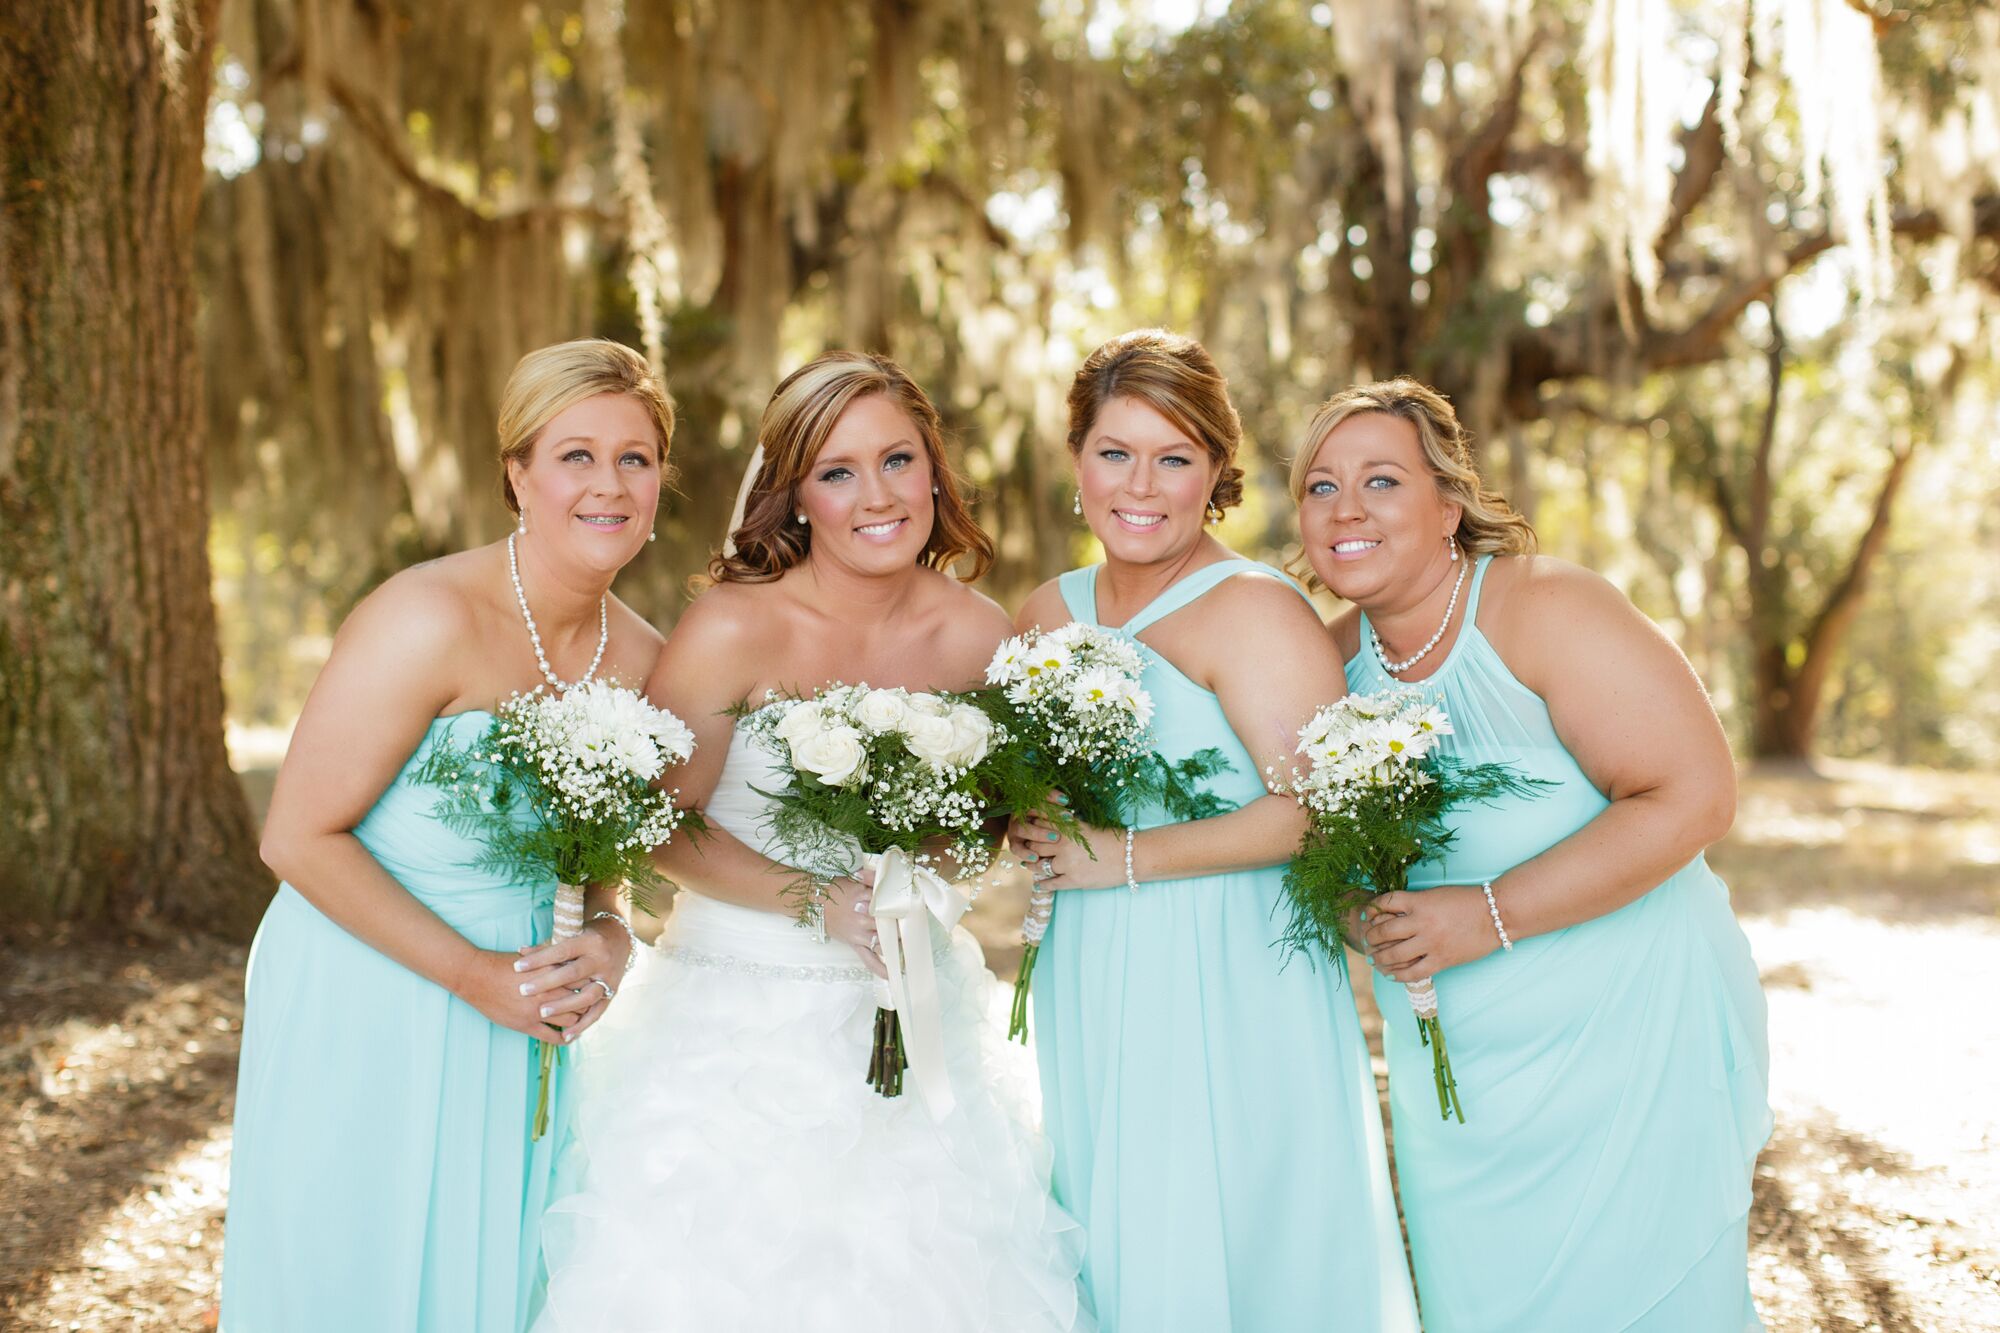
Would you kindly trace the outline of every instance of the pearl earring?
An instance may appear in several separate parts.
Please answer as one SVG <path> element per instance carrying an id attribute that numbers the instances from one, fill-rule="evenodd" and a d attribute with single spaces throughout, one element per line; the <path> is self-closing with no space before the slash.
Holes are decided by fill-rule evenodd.
<path id="1" fill-rule="evenodd" d="M 934 484 L 931 489 L 932 494 L 936 495 L 940 493 L 940 490 L 938 486 Z"/>
<path id="2" fill-rule="evenodd" d="M 1457 562 L 1460 558 L 1460 551 L 1453 535 L 1447 534 L 1445 538 L 1448 546 L 1451 562 Z"/>
<path id="3" fill-rule="evenodd" d="M 1211 500 L 1206 509 L 1206 517 L 1209 524 L 1219 523 L 1225 515 L 1223 510 Z"/>
<path id="4" fill-rule="evenodd" d="M 1076 491 L 1073 503 L 1073 513 L 1078 516 L 1082 516 L 1084 512 L 1081 499 L 1081 494 L 1080 489 Z"/>
<path id="5" fill-rule="evenodd" d="M 528 530 L 526 513 L 524 508 L 518 511 L 518 516 L 517 533 L 525 536 Z"/>
<path id="6" fill-rule="evenodd" d="M 657 529 L 649 531 L 648 542 L 653 542 L 657 541 Z"/>
<path id="7" fill-rule="evenodd" d="M 802 526 L 809 526 L 809 518 L 805 513 L 801 512 L 796 515 L 796 522 Z"/>

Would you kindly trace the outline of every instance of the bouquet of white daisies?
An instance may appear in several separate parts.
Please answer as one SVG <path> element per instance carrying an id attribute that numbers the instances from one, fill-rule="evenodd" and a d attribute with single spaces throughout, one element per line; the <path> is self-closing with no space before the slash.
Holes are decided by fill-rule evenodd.
<path id="1" fill-rule="evenodd" d="M 977 695 L 1011 738 L 986 766 L 985 786 L 1001 808 L 1038 813 L 1074 839 L 1082 827 L 1114 828 L 1128 824 L 1143 807 L 1161 803 L 1177 821 L 1219 814 L 1221 806 L 1200 784 L 1228 767 L 1218 750 L 1209 749 L 1171 765 L 1154 752 L 1150 724 L 1155 704 L 1141 683 L 1145 661 L 1132 636 L 1075 621 L 1053 631 L 1034 630 L 1001 643 L 986 671 L 987 689 Z M 1009 1036 L 1025 1040 L 1030 979 L 1053 908 L 1053 893 L 1036 884 L 1022 932 L 1024 948 L 1010 1015 Z"/>
<path id="2" fill-rule="evenodd" d="M 1417 690 L 1389 690 L 1373 695 L 1352 695 L 1318 710 L 1299 734 L 1297 752 L 1307 760 L 1307 771 L 1282 780 L 1274 769 L 1269 776 L 1271 791 L 1296 797 L 1309 815 L 1307 830 L 1285 873 L 1285 889 L 1292 914 L 1280 942 L 1287 953 L 1320 953 L 1343 966 L 1349 916 L 1381 894 L 1406 889 L 1412 866 L 1448 851 L 1455 837 L 1444 818 L 1455 805 L 1507 795 L 1535 795 L 1545 783 L 1523 777 L 1505 764 L 1468 765 L 1437 752 L 1452 726 L 1446 713 Z M 1431 1048 L 1441 1116 L 1465 1120 L 1452 1074 L 1434 987 L 1427 979 L 1406 986 L 1423 1041 Z"/>
<path id="3" fill-rule="evenodd" d="M 664 883 L 649 853 L 683 826 L 700 829 L 700 816 L 677 806 L 677 793 L 656 786 L 669 767 L 687 762 L 696 746 L 691 732 L 674 714 L 653 706 L 637 692 L 605 681 L 591 681 L 554 696 L 538 688 L 502 703 L 487 731 L 467 748 L 439 743 L 427 755 L 416 777 L 445 790 L 434 812 L 448 826 L 485 844 L 478 866 L 529 881 L 557 881 L 554 938 L 570 938 L 582 929 L 584 888 L 594 884 L 620 887 L 640 906 L 650 906 L 652 891 Z M 543 1042 L 534 1138 L 546 1131 L 549 1083 L 555 1044 Z"/>
<path id="4" fill-rule="evenodd" d="M 913 1008 L 914 1040 L 927 1045 L 934 987 L 927 983 L 932 961 L 926 912 L 950 930 L 970 902 L 945 883 L 937 868 L 949 863 L 956 878 L 981 876 L 991 864 L 993 845 L 983 828 L 987 807 L 979 770 L 1007 734 L 985 711 L 959 695 L 834 684 L 807 698 L 772 697 L 764 706 L 739 714 L 739 726 L 776 759 L 788 778 L 782 790 L 761 793 L 771 799 L 772 835 L 804 877 L 790 888 L 802 924 L 817 924 L 827 883 L 856 873 L 867 858 L 877 871 L 872 897 L 889 978 L 888 1003 L 879 1007 L 867 1078 L 885 1096 L 899 1095 L 908 1061 L 899 1011 Z M 941 1073 L 941 1053 L 919 1049 L 919 1081 Z"/>

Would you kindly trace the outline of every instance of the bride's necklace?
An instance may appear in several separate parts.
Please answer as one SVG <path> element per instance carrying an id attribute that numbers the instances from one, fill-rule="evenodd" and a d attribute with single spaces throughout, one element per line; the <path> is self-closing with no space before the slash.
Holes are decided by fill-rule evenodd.
<path id="1" fill-rule="evenodd" d="M 1368 627 L 1370 640 L 1373 651 L 1384 670 L 1392 675 L 1397 675 L 1415 666 L 1431 653 L 1442 638 L 1451 620 L 1470 560 L 1461 561 L 1461 566 L 1443 617 L 1437 629 L 1423 647 L 1412 656 L 1400 662 L 1390 662 L 1385 654 L 1381 640 L 1371 621 Z"/>
<path id="2" fill-rule="evenodd" d="M 553 671 L 545 653 L 535 620 L 531 613 L 519 572 L 515 544 L 516 534 L 510 533 L 507 539 L 510 575 L 518 604 L 531 640 L 538 665 L 546 681 L 558 691 L 567 691 L 591 681 L 598 667 L 608 644 L 608 592 L 600 602 L 600 634 L 594 657 L 588 669 L 573 683 L 565 683 Z"/>

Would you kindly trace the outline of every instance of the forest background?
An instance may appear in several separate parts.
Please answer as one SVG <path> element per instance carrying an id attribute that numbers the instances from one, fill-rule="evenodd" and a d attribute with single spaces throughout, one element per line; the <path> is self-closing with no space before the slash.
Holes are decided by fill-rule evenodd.
<path id="1" fill-rule="evenodd" d="M 256 854 L 256 804 L 341 617 L 393 570 L 504 533 L 493 432 L 500 385 L 523 351 L 593 333 L 645 349 L 682 408 L 660 538 L 619 580 L 620 595 L 667 630 L 720 531 L 764 401 L 781 374 L 829 345 L 883 350 L 907 364 L 943 408 L 1001 551 L 985 588 L 1004 603 L 1093 552 L 1070 512 L 1062 398 L 1079 360 L 1105 336 L 1156 323 L 1203 338 L 1227 372 L 1247 429 L 1248 500 L 1220 528 L 1225 542 L 1276 562 L 1296 553 L 1282 471 L 1316 402 L 1352 380 L 1408 372 L 1452 395 L 1492 480 L 1534 519 L 1545 549 L 1605 573 L 1666 627 L 1707 681 L 1747 768 L 1744 819 L 1720 853 L 1775 995 L 1886 1021 L 1885 997 L 1997 974 L 2000 902 L 2000 571 L 2000 10 L 1980 0 L 372 0 L 32 0 L 0 9 L 0 917 L 0 1074 L 30 1088 L 0 1185 L 30 1190 L 42 1142 L 134 1137 L 133 1162 L 226 1160 L 226 1067 L 170 1131 L 91 1099 L 91 1061 L 135 1048 L 163 1087 L 218 1060 L 241 963 L 222 941 L 244 940 L 273 887 Z M 1825 1105 L 1851 1119 L 1889 1084 L 1823 1084 L 1780 1117 L 1801 1180 L 1821 1179 Z M 60 1208 L 0 1247 L 0 1314 L 8 1275 L 82 1262 Z M 2000 1215 L 1982 1242 L 1944 1256 L 1965 1309 L 2000 1310 Z M 1760 1181 L 1763 1247 L 1815 1272 L 1830 1243 Z M 1916 1157 L 1962 1181 L 2000 1126 L 1971 1110 Z M 1939 1052 L 1909 1095 L 1992 1105 L 1976 1061 Z M 1855 1327 L 1898 1325 L 1853 1273 L 1800 1297 L 1804 1328 L 1859 1290 Z M 1883 957 L 1883 926 L 1935 925 L 1894 975 L 1840 970 Z M 1857 1181 L 1899 1161 L 1892 1143 L 1825 1168 Z M 1788 1029 L 1834 1067 L 1847 1049 L 1816 1021 Z M 1862 905 L 1796 934 L 1793 906 Z M 96 1181 L 114 1211 L 135 1165 Z M 105 939 L 182 949 L 139 961 Z M 1881 1109 L 1883 1143 L 1911 1118 Z"/>

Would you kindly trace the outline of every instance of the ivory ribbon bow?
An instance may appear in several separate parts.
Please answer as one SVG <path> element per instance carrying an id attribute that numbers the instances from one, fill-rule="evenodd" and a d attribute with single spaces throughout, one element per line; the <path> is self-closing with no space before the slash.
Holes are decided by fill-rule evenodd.
<path id="1" fill-rule="evenodd" d="M 875 870 L 872 899 L 880 951 L 888 976 L 888 1008 L 898 1013 L 911 1073 L 918 1090 L 934 1118 L 942 1119 L 956 1106 L 945 1063 L 941 1010 L 928 919 L 935 916 L 948 934 L 971 905 L 968 897 L 928 867 L 916 863 L 903 850 L 894 848 L 866 860 Z"/>

